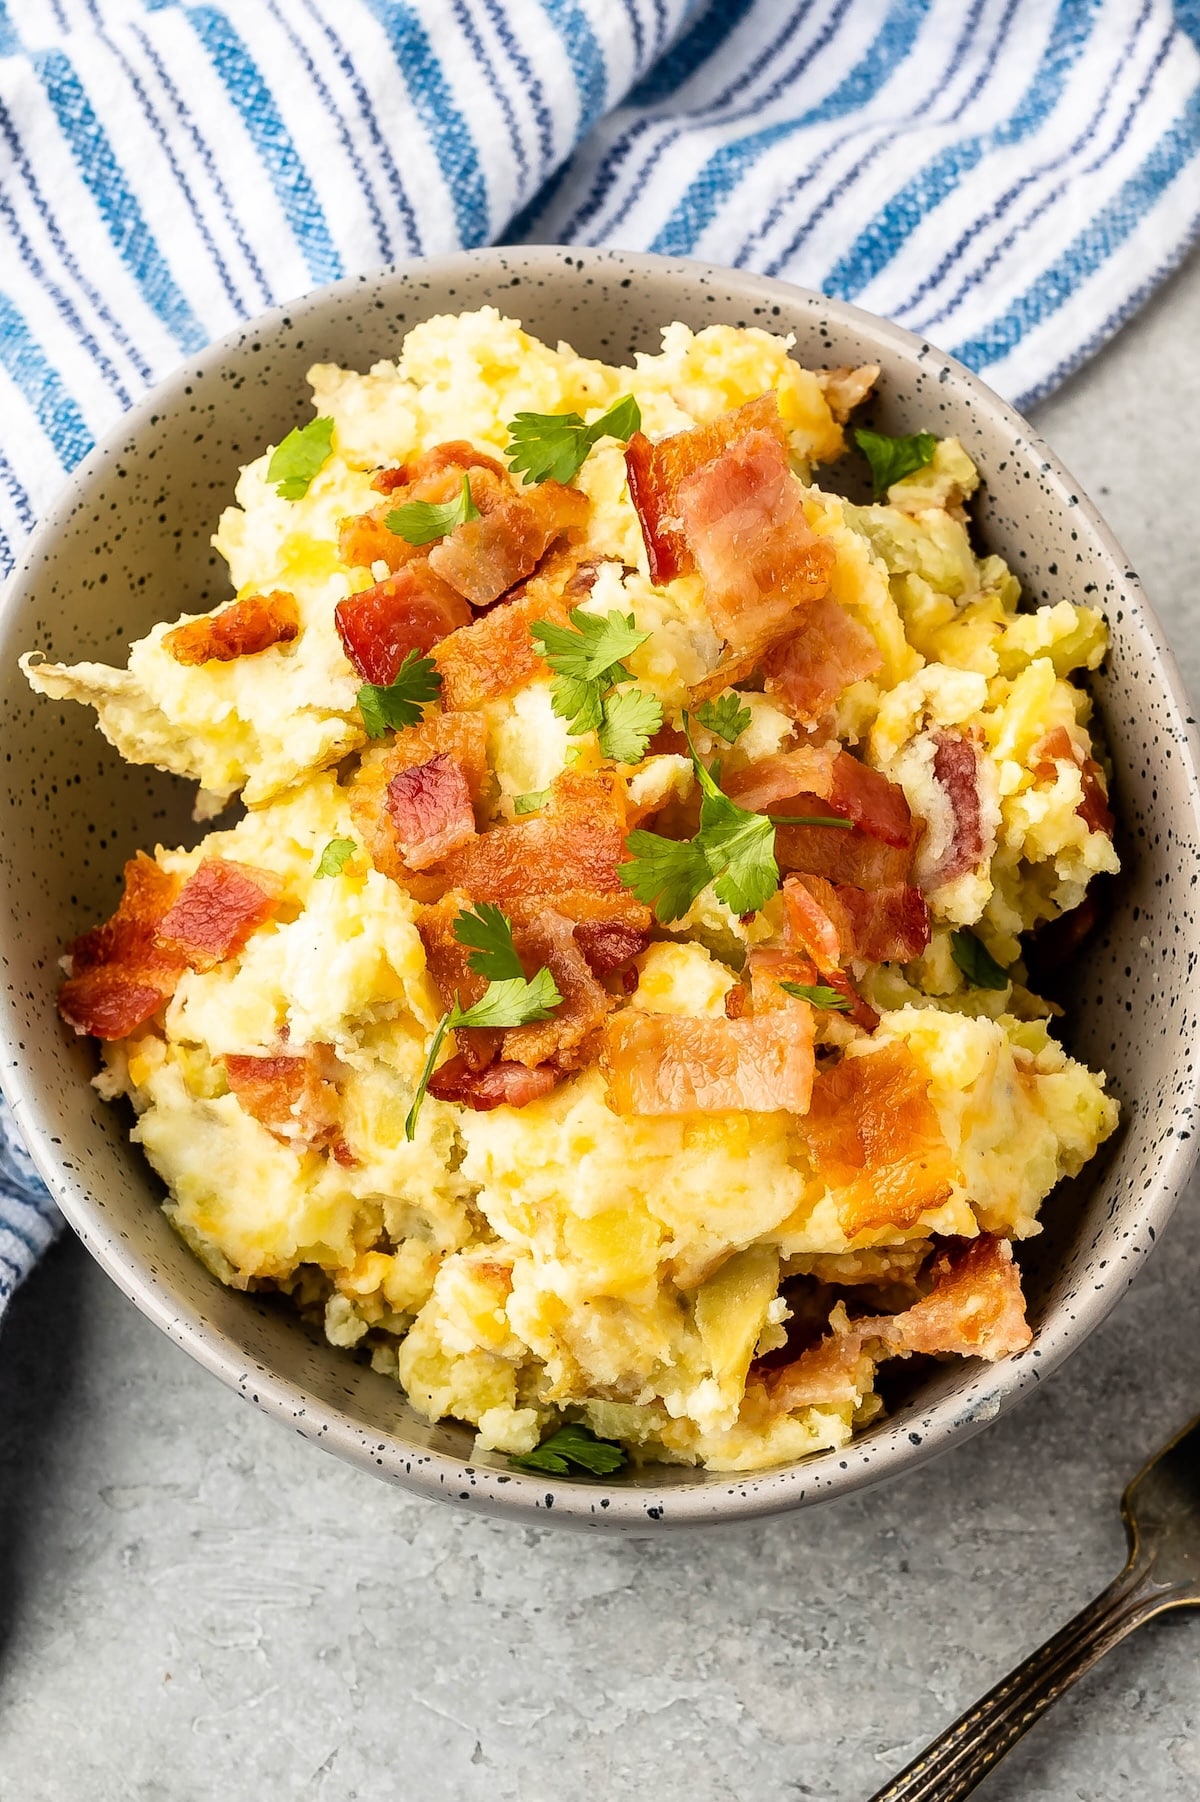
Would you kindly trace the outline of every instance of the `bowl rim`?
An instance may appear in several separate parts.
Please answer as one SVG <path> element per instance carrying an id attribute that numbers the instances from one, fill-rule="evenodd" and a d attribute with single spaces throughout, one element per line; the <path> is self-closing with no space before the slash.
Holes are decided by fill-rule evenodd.
<path id="1" fill-rule="evenodd" d="M 537 1516 L 577 1527 L 649 1532 L 663 1528 L 745 1522 L 857 1490 L 916 1467 L 981 1431 L 1065 1359 L 1114 1308 L 1170 1217 L 1200 1148 L 1196 1133 L 1177 1133 L 1159 1152 L 1155 1179 L 1130 1202 L 1137 1224 L 1154 1230 L 1136 1235 L 1102 1278 L 1077 1294 L 1068 1320 L 1061 1305 L 1046 1317 L 1030 1350 L 992 1365 L 977 1361 L 960 1394 L 930 1402 L 919 1437 L 893 1423 L 837 1449 L 789 1464 L 697 1484 L 621 1486 L 535 1476 L 408 1445 L 395 1429 L 364 1432 L 337 1406 L 317 1401 L 301 1385 L 246 1357 L 220 1330 L 142 1275 L 124 1238 L 90 1207 L 84 1187 L 63 1161 L 20 1058 L 10 997 L 0 992 L 0 1084 L 36 1167 L 70 1225 L 105 1272 L 150 1320 L 208 1370 L 273 1417 L 346 1460 L 415 1492 L 527 1522 Z M 607 247 L 513 246 L 458 252 L 378 269 L 319 287 L 239 324 L 172 371 L 121 417 L 67 477 L 0 593 L 0 632 L 7 628 L 17 601 L 34 582 L 44 551 L 67 526 L 81 493 L 144 426 L 179 404 L 189 384 L 238 353 L 247 341 L 291 329 L 310 315 L 390 284 L 448 283 L 483 269 L 515 267 L 546 283 L 573 283 L 619 270 L 722 286 L 740 302 L 806 306 L 896 350 L 910 364 L 932 359 L 948 370 L 1013 439 L 1039 458 L 1039 475 L 1060 492 L 1120 580 L 1123 603 L 1148 637 L 1179 732 L 1193 821 L 1200 839 L 1200 738 L 1178 666 L 1140 581 L 1102 515 L 1035 429 L 974 372 L 918 335 L 864 310 L 785 281 L 691 259 Z M 1200 1061 L 1174 1102 L 1177 1116 L 1192 1116 L 1200 1105 Z"/>

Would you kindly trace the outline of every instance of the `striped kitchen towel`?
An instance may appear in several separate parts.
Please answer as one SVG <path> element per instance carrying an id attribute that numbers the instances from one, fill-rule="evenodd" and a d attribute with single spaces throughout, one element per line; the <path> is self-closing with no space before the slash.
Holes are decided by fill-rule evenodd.
<path id="1" fill-rule="evenodd" d="M 1020 404 L 1037 400 L 1098 347 L 1181 259 L 1200 228 L 1200 0 L 335 0 L 0 0 L 0 576 L 11 567 L 42 506 L 102 431 L 172 365 L 242 319 L 317 284 L 387 263 L 500 240 L 616 244 L 734 264 L 784 276 L 892 317 L 957 354 Z M 6 1123 L 0 1121 L 0 1307 L 52 1233 L 53 1211 Z"/>

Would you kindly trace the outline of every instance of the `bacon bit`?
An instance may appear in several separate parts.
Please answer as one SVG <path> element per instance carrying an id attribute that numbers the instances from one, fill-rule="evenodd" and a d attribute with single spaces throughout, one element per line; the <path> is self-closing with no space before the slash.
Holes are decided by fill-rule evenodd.
<path id="1" fill-rule="evenodd" d="M 342 1150 L 354 1161 L 339 1133 L 339 1097 L 328 1073 L 334 1065 L 328 1046 L 308 1046 L 300 1054 L 274 1055 L 227 1054 L 222 1060 L 229 1086 L 242 1108 L 266 1127 L 277 1140 L 305 1148 L 330 1147 L 340 1163 L 345 1163 Z"/>
<path id="2" fill-rule="evenodd" d="M 467 776 L 453 757 L 442 752 L 424 763 L 398 771 L 387 784 L 385 807 L 395 832 L 398 851 L 407 869 L 420 871 L 441 860 L 475 835 L 476 825 Z"/>
<path id="3" fill-rule="evenodd" d="M 457 1001 L 465 1008 L 480 999 L 488 985 L 487 978 L 472 969 L 469 961 L 472 951 L 456 938 L 453 928 L 458 915 L 471 906 L 470 897 L 456 890 L 422 911 L 416 923 L 425 949 L 427 969 L 438 991 L 443 1008 L 448 1011 Z M 456 1031 L 459 1058 L 473 1074 L 489 1067 L 499 1054 L 503 1033 L 500 1029 L 469 1028 Z"/>
<path id="4" fill-rule="evenodd" d="M 710 423 L 667 436 L 654 444 L 641 432 L 635 433 L 626 446 L 626 464 L 630 497 L 637 512 L 647 552 L 651 581 L 660 586 L 695 567 L 694 557 L 679 516 L 679 487 L 685 479 L 716 459 L 731 444 L 751 431 L 772 431 L 786 453 L 787 441 L 774 392 L 769 392 L 739 408 L 723 414 Z"/>
<path id="5" fill-rule="evenodd" d="M 341 600 L 335 608 L 335 622 L 348 660 L 362 680 L 384 687 L 393 682 L 406 656 L 413 650 L 424 654 L 471 620 L 470 607 L 456 591 L 437 577 L 424 559 L 413 561 L 383 581 Z"/>
<path id="6" fill-rule="evenodd" d="M 982 1233 L 978 1238 L 940 1254 L 933 1265 L 933 1287 L 929 1294 L 899 1315 L 857 1324 L 864 1330 L 877 1329 L 891 1355 L 954 1353 L 979 1356 L 993 1363 L 1026 1347 L 1033 1338 L 1027 1320 L 1020 1276 L 1009 1241 Z"/>
<path id="7" fill-rule="evenodd" d="M 1045 780 L 1055 780 L 1057 773 L 1057 762 L 1071 760 L 1080 771 L 1082 798 L 1076 810 L 1089 832 L 1101 832 L 1111 837 L 1116 825 L 1109 806 L 1107 792 L 1101 767 L 1096 760 L 1082 752 L 1065 728 L 1054 727 L 1033 749 L 1031 766 L 1035 775 Z"/>
<path id="8" fill-rule="evenodd" d="M 619 919 L 581 921 L 573 927 L 575 940 L 593 972 L 599 975 L 608 975 L 620 971 L 645 950 L 651 940 L 648 928 Z"/>
<path id="9" fill-rule="evenodd" d="M 690 756 L 686 737 L 680 729 L 668 724 L 664 723 L 648 742 L 647 754 L 660 754 Z"/>
<path id="10" fill-rule="evenodd" d="M 177 662 L 186 666 L 199 666 L 211 661 L 230 662 L 244 656 L 256 655 L 276 645 L 295 641 L 300 631 L 299 610 L 294 596 L 285 591 L 274 590 L 265 595 L 254 594 L 228 604 L 213 614 L 189 621 L 167 633 L 163 641 L 164 647 Z"/>
<path id="11" fill-rule="evenodd" d="M 881 842 L 856 827 L 851 831 L 829 827 L 781 826 L 776 829 L 775 855 L 781 871 L 821 875 L 837 885 L 843 883 L 868 890 L 907 884 L 912 862 L 912 847 L 900 849 Z M 815 814 L 828 810 L 821 796 L 802 793 L 789 802 L 788 812 Z"/>
<path id="12" fill-rule="evenodd" d="M 833 788 L 835 762 L 839 754 L 838 747 L 803 745 L 788 751 L 774 754 L 724 776 L 722 785 L 727 795 L 742 807 L 753 812 L 775 811 L 801 794 L 822 797 L 821 805 L 804 811 L 820 813 L 829 811 L 823 800 Z M 787 812 L 802 810 L 788 806 Z"/>
<path id="13" fill-rule="evenodd" d="M 731 775 L 724 783 L 726 793 L 749 811 L 778 811 L 813 814 L 830 813 L 849 819 L 868 836 L 909 853 L 915 836 L 910 808 L 900 787 L 838 747 L 830 746 L 803 746 L 766 758 Z"/>
<path id="14" fill-rule="evenodd" d="M 953 827 L 949 843 L 934 865 L 922 874 L 922 885 L 927 891 L 957 878 L 978 867 L 986 857 L 986 847 L 979 782 L 979 749 L 970 737 L 952 730 L 939 730 L 931 734 L 935 747 L 932 775 L 946 795 L 951 811 Z"/>
<path id="15" fill-rule="evenodd" d="M 577 919 L 584 916 L 574 892 L 607 897 L 624 895 L 617 868 L 625 857 L 626 816 L 623 781 L 613 772 L 581 773 L 569 769 L 556 779 L 548 804 L 542 812 L 493 827 L 447 859 L 444 869 L 448 886 L 460 887 L 477 901 L 507 902 L 524 897 L 539 899 Z"/>
<path id="16" fill-rule="evenodd" d="M 622 1115 L 689 1115 L 731 1111 L 804 1113 L 812 1091 L 814 1065 L 812 1012 L 805 1004 L 796 1004 L 794 1009 L 741 1019 L 653 1015 L 629 1008 L 608 1021 L 601 1059 L 613 1110 Z"/>
<path id="17" fill-rule="evenodd" d="M 596 979 L 575 937 L 573 922 L 537 901 L 513 904 L 511 912 L 515 947 L 528 974 L 543 966 L 549 968 L 563 1000 L 549 1018 L 504 1031 L 501 1057 L 533 1068 L 553 1060 L 560 1070 L 574 1070 L 591 1060 L 598 1033 L 615 1003 Z"/>
<path id="18" fill-rule="evenodd" d="M 412 560 L 425 560 L 428 548 L 413 546 L 386 526 L 387 516 L 398 507 L 418 500 L 441 505 L 459 498 L 463 474 L 470 474 L 472 497 L 477 506 L 483 506 L 484 498 L 512 491 L 506 472 L 496 460 L 463 441 L 450 441 L 436 447 L 397 469 L 378 472 L 371 485 L 391 498 L 388 503 L 360 516 L 345 518 L 339 526 L 339 558 L 348 568 L 369 567 L 382 560 L 393 574 Z"/>
<path id="19" fill-rule="evenodd" d="M 714 461 L 679 483 L 678 504 L 683 526 L 703 580 L 705 604 L 715 629 L 736 651 L 765 646 L 793 622 L 796 612 L 826 594 L 836 557 L 832 542 L 817 535 L 807 523 L 801 486 L 790 470 L 786 451 L 772 432 L 756 431 L 739 438 Z"/>
<path id="20" fill-rule="evenodd" d="M 768 1405 L 774 1412 L 785 1413 L 808 1407 L 858 1403 L 874 1382 L 875 1360 L 864 1350 L 862 1333 L 854 1329 L 839 1331 L 835 1330 L 817 1344 L 807 1349 L 796 1359 L 780 1368 L 764 1373 L 760 1383 Z"/>
<path id="21" fill-rule="evenodd" d="M 909 851 L 915 838 L 911 812 L 903 790 L 884 776 L 842 750 L 834 760 L 832 786 L 827 797 L 832 810 L 850 819 L 866 834 L 890 846 Z"/>
<path id="22" fill-rule="evenodd" d="M 521 594 L 494 607 L 489 613 L 456 630 L 438 646 L 434 657 L 443 679 L 442 702 L 447 708 L 470 709 L 505 695 L 534 678 L 548 673 L 530 632 L 531 623 L 543 619 L 566 625 L 570 604 L 563 594 L 567 570 L 573 568 L 573 552 L 553 553 Z"/>
<path id="23" fill-rule="evenodd" d="M 907 1045 L 896 1041 L 859 1056 L 845 1055 L 838 1064 L 818 1071 L 805 1129 L 818 1178 L 834 1192 L 841 1224 L 848 1235 L 891 1225 L 905 1230 L 946 1199 L 959 1177 L 929 1095 L 929 1082 Z"/>
<path id="24" fill-rule="evenodd" d="M 378 469 L 372 478 L 371 487 L 381 494 L 390 495 L 398 488 L 405 487 L 410 479 L 408 465 L 402 463 L 398 465 Z"/>
<path id="25" fill-rule="evenodd" d="M 477 607 L 487 606 L 533 572 L 551 544 L 562 536 L 583 533 L 591 511 L 586 495 L 550 480 L 517 493 L 507 486 L 503 491 L 472 493 L 482 517 L 461 524 L 429 551 L 430 567 Z"/>
<path id="26" fill-rule="evenodd" d="M 357 1157 L 343 1136 L 339 1134 L 330 1142 L 330 1152 L 335 1162 L 340 1166 L 347 1169 L 360 1168 L 361 1160 Z"/>
<path id="27" fill-rule="evenodd" d="M 242 950 L 251 935 L 274 915 L 280 902 L 280 885 L 274 874 L 230 860 L 204 859 L 187 881 L 157 928 L 160 945 L 199 971 L 209 970 Z"/>
<path id="28" fill-rule="evenodd" d="M 123 894 L 118 908 L 108 921 L 75 939 L 68 952 L 70 974 L 58 993 L 59 1015 L 79 1034 L 90 1034 L 104 1040 L 121 1040 L 145 1022 L 173 993 L 186 964 L 159 945 L 155 929 L 171 907 L 180 889 L 179 879 L 163 870 L 151 859 L 140 852 L 125 865 Z"/>
<path id="29" fill-rule="evenodd" d="M 872 891 L 835 883 L 814 875 L 786 877 L 783 892 L 788 931 L 819 961 L 824 958 L 842 965 L 856 958 L 875 963 L 890 961 L 906 962 L 920 955 L 930 941 L 929 911 L 920 890 L 903 883 Z"/>
<path id="30" fill-rule="evenodd" d="M 464 1104 L 477 1111 L 488 1111 L 502 1105 L 523 1107 L 551 1092 L 558 1082 L 560 1073 L 548 1064 L 532 1069 L 520 1063 L 497 1062 L 480 1071 L 472 1071 L 463 1056 L 452 1056 L 437 1070 L 427 1086 L 429 1094 L 439 1100 Z"/>
<path id="31" fill-rule="evenodd" d="M 852 412 L 870 393 L 880 375 L 880 367 L 874 363 L 860 366 L 839 366 L 814 372 L 833 416 L 839 424 L 844 424 Z"/>
<path id="32" fill-rule="evenodd" d="M 769 649 L 762 661 L 765 692 L 794 719 L 803 725 L 814 726 L 847 687 L 878 672 L 883 660 L 874 636 L 830 597 L 825 594 L 809 604 L 792 635 Z"/>
<path id="33" fill-rule="evenodd" d="M 751 678 L 761 662 L 762 649 L 756 646 L 745 652 L 725 656 L 711 672 L 688 689 L 688 709 L 693 711 L 706 700 L 713 699 L 729 688 L 736 688 Z"/>
<path id="34" fill-rule="evenodd" d="M 780 986 L 782 982 L 828 986 L 849 1004 L 844 1010 L 831 1010 L 869 1034 L 879 1026 L 879 1015 L 858 993 L 849 979 L 835 964 L 827 969 L 792 950 L 759 948 L 749 954 L 747 965 L 751 978 L 751 994 L 755 1013 L 760 1013 L 786 1006 L 808 1005 L 789 995 Z"/>
<path id="35" fill-rule="evenodd" d="M 745 1012 L 748 996 L 748 992 L 745 983 L 735 983 L 727 990 L 724 1000 L 724 1010 L 726 1018 L 730 1020 L 737 1020 L 742 1018 Z"/>
<path id="36" fill-rule="evenodd" d="M 351 815 L 377 871 L 413 889 L 419 898 L 435 899 L 446 883 L 435 883 L 431 894 L 424 885 L 433 879 L 420 877 L 415 884 L 408 879 L 426 866 L 411 865 L 397 836 L 397 824 L 388 807 L 389 786 L 397 776 L 445 756 L 462 774 L 473 802 L 481 799 L 489 782 L 486 721 L 480 714 L 459 712 L 433 713 L 365 753 L 350 789 Z"/>

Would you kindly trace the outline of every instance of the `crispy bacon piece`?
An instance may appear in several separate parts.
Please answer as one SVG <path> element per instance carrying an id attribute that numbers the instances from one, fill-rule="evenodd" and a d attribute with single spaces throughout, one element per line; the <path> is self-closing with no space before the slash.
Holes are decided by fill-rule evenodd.
<path id="1" fill-rule="evenodd" d="M 186 963 L 159 944 L 155 929 L 171 907 L 180 889 L 179 879 L 163 870 L 151 859 L 140 852 L 125 865 L 123 898 L 112 918 L 81 936 L 68 949 L 70 973 L 60 990 L 57 1003 L 62 1018 L 80 1034 L 90 1034 L 104 1040 L 121 1040 L 142 1024 L 172 995 Z"/>
<path id="2" fill-rule="evenodd" d="M 846 1054 L 837 1065 L 818 1071 L 805 1128 L 817 1175 L 835 1194 L 840 1220 L 848 1236 L 878 1227 L 912 1228 L 923 1213 L 945 1201 L 959 1176 L 929 1095 L 929 1082 L 907 1045 L 896 1041 L 859 1056 Z"/>
<path id="3" fill-rule="evenodd" d="M 932 734 L 935 747 L 933 766 L 934 779 L 945 794 L 951 811 L 952 831 L 945 849 L 934 865 L 922 874 L 922 886 L 927 890 L 951 881 L 978 867 L 985 858 L 987 849 L 979 784 L 979 748 L 968 735 L 942 728 Z"/>
<path id="4" fill-rule="evenodd" d="M 580 773 L 569 769 L 556 780 L 547 806 L 542 812 L 493 827 L 447 859 L 443 867 L 447 885 L 462 888 L 475 900 L 506 903 L 524 897 L 540 899 L 576 920 L 585 916 L 575 893 L 604 897 L 624 896 L 617 869 L 624 858 L 626 819 L 623 782 L 612 772 Z"/>
<path id="5" fill-rule="evenodd" d="M 871 891 L 831 882 L 819 876 L 805 875 L 786 877 L 783 890 L 788 931 L 824 968 L 859 958 L 869 962 L 908 961 L 920 955 L 929 943 L 930 925 L 927 905 L 919 890 L 905 883 Z"/>
<path id="6" fill-rule="evenodd" d="M 869 837 L 909 853 L 914 840 L 913 819 L 902 788 L 836 746 L 804 746 L 772 756 L 729 776 L 724 785 L 730 797 L 749 810 L 815 815 L 832 814 L 849 819 Z"/>
<path id="7" fill-rule="evenodd" d="M 863 1332 L 877 1330 L 890 1355 L 953 1353 L 965 1356 L 976 1355 L 993 1362 L 1025 1348 L 1033 1337 L 1025 1316 L 1025 1303 L 1019 1273 L 1009 1241 L 984 1234 L 939 1254 L 933 1268 L 933 1286 L 929 1294 L 899 1315 L 858 1323 Z"/>
<path id="8" fill-rule="evenodd" d="M 396 508 L 416 501 L 443 504 L 459 498 L 463 474 L 469 475 L 473 501 L 482 508 L 485 500 L 511 492 L 511 484 L 501 464 L 464 441 L 447 441 L 396 469 L 377 472 L 371 486 L 390 497 L 388 503 L 364 514 L 343 519 L 339 528 L 339 557 L 347 567 L 369 567 L 382 560 L 393 573 L 414 559 L 425 559 L 428 547 L 414 546 L 388 528 L 385 520 Z"/>
<path id="9" fill-rule="evenodd" d="M 678 505 L 683 527 L 703 581 L 705 604 L 715 630 L 736 650 L 763 648 L 795 621 L 796 614 L 826 593 L 835 561 L 833 543 L 815 533 L 807 522 L 801 485 L 791 472 L 786 451 L 771 431 L 753 431 L 737 439 L 713 461 L 678 484 Z"/>
<path id="10" fill-rule="evenodd" d="M 470 800 L 481 800 L 488 783 L 486 720 L 476 713 L 446 712 L 432 714 L 365 753 L 350 790 L 351 816 L 378 871 L 410 887 L 421 898 L 434 899 L 447 884 L 436 881 L 430 893 L 424 885 L 434 879 L 418 876 L 426 864 L 412 865 L 398 833 L 398 821 L 389 809 L 390 785 L 397 776 L 443 757 L 448 758 L 464 779 Z M 466 827 L 466 813 L 457 815 L 461 829 Z M 416 884 L 408 879 L 418 874 Z"/>
<path id="11" fill-rule="evenodd" d="M 882 666 L 882 656 L 873 635 L 828 595 L 821 595 L 801 613 L 794 631 L 767 651 L 762 660 L 765 693 L 793 718 L 805 726 L 814 726 L 849 685 L 876 673 Z"/>
<path id="12" fill-rule="evenodd" d="M 551 1092 L 560 1078 L 560 1073 L 549 1064 L 531 1068 L 516 1062 L 494 1062 L 481 1070 L 472 1070 L 461 1054 L 447 1060 L 435 1073 L 428 1086 L 429 1094 L 442 1101 L 461 1103 L 477 1111 L 488 1111 L 502 1105 L 523 1107 Z"/>
<path id="13" fill-rule="evenodd" d="M 570 606 L 578 603 L 563 594 L 574 553 L 564 552 L 552 555 L 523 592 L 494 606 L 488 613 L 455 631 L 438 645 L 434 658 L 442 677 L 442 703 L 448 708 L 473 709 L 510 692 L 548 670 L 535 646 L 529 627 L 540 618 L 566 625 Z"/>
<path id="14" fill-rule="evenodd" d="M 647 948 L 651 938 L 648 927 L 623 919 L 583 920 L 574 926 L 575 940 L 592 970 L 599 975 L 607 975 L 622 970 Z"/>
<path id="15" fill-rule="evenodd" d="M 731 1111 L 804 1113 L 812 1091 L 814 1065 L 812 1012 L 804 1003 L 792 1002 L 787 1008 L 741 1019 L 654 1015 L 629 1007 L 608 1021 L 601 1058 L 613 1109 L 621 1115 L 689 1115 Z"/>
<path id="16" fill-rule="evenodd" d="M 430 567 L 476 607 L 487 606 L 533 572 L 554 540 L 584 531 L 591 508 L 586 495 L 551 480 L 516 492 L 509 486 L 495 492 L 473 494 L 482 516 L 461 525 L 429 550 Z"/>
<path id="17" fill-rule="evenodd" d="M 280 897 L 280 884 L 274 874 L 230 860 L 211 858 L 200 862 L 157 927 L 159 944 L 197 970 L 208 970 L 241 951 L 254 931 L 266 923 L 276 912 Z"/>
<path id="18" fill-rule="evenodd" d="M 462 767 L 451 755 L 440 753 L 423 763 L 399 770 L 387 784 L 385 807 L 395 833 L 396 847 L 407 869 L 420 871 L 437 862 L 475 836 L 476 826 L 470 787 Z"/>
<path id="19" fill-rule="evenodd" d="M 186 622 L 165 635 L 163 645 L 175 661 L 186 666 L 199 666 L 211 661 L 229 662 L 245 656 L 256 655 L 274 646 L 296 640 L 300 630 L 299 610 L 294 596 L 285 591 L 274 590 L 265 595 L 254 594 L 228 604 L 213 614 Z"/>
<path id="20" fill-rule="evenodd" d="M 471 950 L 457 939 L 453 930 L 455 919 L 472 905 L 470 897 L 460 891 L 453 891 L 434 904 L 424 908 L 418 919 L 418 929 L 424 946 L 428 971 L 439 993 L 443 1008 L 448 1011 L 456 1002 L 465 1009 L 481 998 L 488 985 L 488 979 L 470 967 Z M 467 1028 L 456 1031 L 458 1060 L 451 1060 L 442 1069 L 448 1069 L 453 1062 L 460 1061 L 473 1073 L 487 1068 L 498 1056 L 503 1037 L 501 1029 Z"/>
<path id="21" fill-rule="evenodd" d="M 1054 727 L 1033 749 L 1031 766 L 1035 775 L 1046 780 L 1053 780 L 1056 774 L 1056 764 L 1060 761 L 1073 761 L 1081 773 L 1082 799 L 1076 811 L 1090 832 L 1102 832 L 1111 837 L 1115 826 L 1100 765 L 1095 759 L 1085 755 L 1075 743 L 1065 727 Z"/>
<path id="22" fill-rule="evenodd" d="M 842 754 L 835 745 L 802 745 L 788 751 L 778 752 L 723 777 L 722 785 L 727 795 L 742 807 L 753 812 L 785 811 L 789 813 L 803 811 L 798 807 L 782 807 L 801 794 L 822 797 L 820 806 L 802 810 L 810 813 L 827 814 L 833 811 L 823 802 L 833 789 L 836 759 Z"/>
<path id="23" fill-rule="evenodd" d="M 775 856 L 781 871 L 807 873 L 826 877 L 831 881 L 870 890 L 907 884 L 912 865 L 913 847 L 894 847 L 856 827 L 851 831 L 829 827 L 781 826 L 776 829 Z M 813 815 L 828 811 L 820 795 L 800 794 L 788 803 L 787 812 Z"/>
<path id="24" fill-rule="evenodd" d="M 383 495 L 390 495 L 397 489 L 406 486 L 410 478 L 407 464 L 401 464 L 378 469 L 372 477 L 371 487 Z"/>
<path id="25" fill-rule="evenodd" d="M 853 1328 L 845 1331 L 834 1331 L 783 1366 L 763 1373 L 760 1380 L 769 1407 L 780 1414 L 803 1408 L 851 1403 L 856 1405 L 873 1385 L 876 1360 L 864 1349 L 863 1334 Z"/>
<path id="26" fill-rule="evenodd" d="M 301 1052 L 282 1055 L 256 1055 L 228 1054 L 222 1059 L 229 1087 L 243 1109 L 283 1142 L 306 1148 L 335 1147 L 334 1142 L 340 1139 L 338 1094 L 331 1078 L 333 1059 L 328 1047 L 307 1045 Z"/>
<path id="27" fill-rule="evenodd" d="M 757 948 L 748 955 L 747 970 L 750 976 L 754 1012 L 760 1013 L 796 1002 L 780 985 L 784 982 L 826 986 L 835 990 L 848 1004 L 845 1010 L 834 1010 L 867 1033 L 873 1033 L 879 1024 L 879 1015 L 858 993 L 848 977 L 833 963 L 827 967 L 790 949 Z"/>
<path id="28" fill-rule="evenodd" d="M 742 407 L 723 414 L 710 423 L 667 436 L 654 444 L 641 432 L 635 433 L 627 443 L 626 462 L 629 492 L 639 519 L 649 561 L 651 580 L 660 586 L 695 567 L 694 557 L 680 520 L 679 487 L 684 480 L 716 459 L 733 442 L 754 430 L 773 433 L 786 454 L 787 441 L 774 392 L 768 392 Z"/>
<path id="29" fill-rule="evenodd" d="M 426 559 L 415 559 L 384 580 L 337 603 L 334 619 L 346 656 L 359 676 L 365 681 L 385 687 L 393 682 L 406 656 L 414 650 L 424 654 L 473 618 L 467 602 L 431 570 Z"/>

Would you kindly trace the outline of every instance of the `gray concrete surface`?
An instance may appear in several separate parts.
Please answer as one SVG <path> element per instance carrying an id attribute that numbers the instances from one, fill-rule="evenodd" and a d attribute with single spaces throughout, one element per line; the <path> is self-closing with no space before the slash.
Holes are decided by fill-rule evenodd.
<path id="1" fill-rule="evenodd" d="M 72 1242 L 62 1243 L 16 1301 L 0 1341 L 0 1794 L 4 1802 L 390 1802 L 390 1798 L 503 1802 L 754 1802 L 770 1798 L 865 1799 L 930 1736 L 1107 1581 L 1123 1557 L 1117 1498 L 1129 1473 L 1200 1405 L 1200 1228 L 1194 1188 L 1163 1247 L 1114 1316 L 1050 1384 L 968 1446 L 884 1489 L 760 1527 L 660 1543 L 603 1543 L 469 1518 L 388 1489 L 292 1437 L 220 1386 L 142 1320 Z M 1160 607 L 1195 692 L 1200 692 L 1196 429 L 1200 416 L 1200 258 L 1039 416 L 1046 435 L 1107 512 Z M 1190 1802 L 1200 1795 L 1200 1620 L 1178 1615 L 1131 1639 L 1047 1718 L 978 1793 L 990 1802 Z"/>

